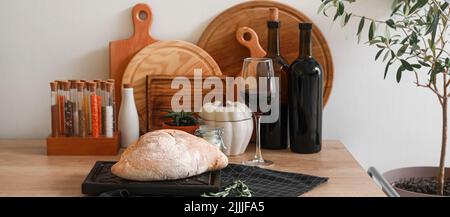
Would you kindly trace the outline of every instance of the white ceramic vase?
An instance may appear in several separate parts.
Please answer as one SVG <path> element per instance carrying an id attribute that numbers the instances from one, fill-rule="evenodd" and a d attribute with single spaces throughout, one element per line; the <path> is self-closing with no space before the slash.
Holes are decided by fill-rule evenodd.
<path id="1" fill-rule="evenodd" d="M 125 148 L 137 141 L 139 138 L 139 119 L 137 110 L 134 98 L 134 89 L 128 86 L 124 86 L 122 90 L 122 98 L 119 115 L 119 120 L 118 126 L 121 133 L 121 147 Z"/>

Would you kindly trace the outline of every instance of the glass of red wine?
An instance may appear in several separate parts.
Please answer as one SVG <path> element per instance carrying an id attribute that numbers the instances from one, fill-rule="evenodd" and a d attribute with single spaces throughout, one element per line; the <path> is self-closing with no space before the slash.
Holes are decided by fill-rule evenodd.
<path id="1" fill-rule="evenodd" d="M 243 89 L 240 90 L 241 100 L 245 102 L 253 112 L 253 116 L 255 120 L 256 130 L 256 152 L 254 158 L 247 161 L 243 162 L 244 165 L 262 167 L 272 166 L 274 162 L 264 159 L 261 152 L 260 135 L 260 129 L 261 119 L 264 114 L 267 113 L 267 109 L 273 99 L 272 97 L 278 96 L 278 92 L 275 81 L 273 63 L 270 58 L 245 58 L 242 71 L 242 78 L 246 81 Z"/>

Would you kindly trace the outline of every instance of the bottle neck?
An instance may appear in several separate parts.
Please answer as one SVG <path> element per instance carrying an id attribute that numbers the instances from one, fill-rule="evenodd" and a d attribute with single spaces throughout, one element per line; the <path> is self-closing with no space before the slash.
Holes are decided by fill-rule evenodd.
<path id="1" fill-rule="evenodd" d="M 134 100 L 134 89 L 132 88 L 123 88 L 122 91 L 122 103 L 126 103 L 133 102 Z"/>
<path id="2" fill-rule="evenodd" d="M 312 51 L 311 34 L 311 30 L 300 30 L 300 40 L 299 57 L 301 58 L 308 57 L 312 57 Z"/>
<path id="3" fill-rule="evenodd" d="M 279 28 L 271 27 L 270 27 L 268 31 L 268 49 L 267 51 L 269 55 L 275 55 L 279 56 L 280 54 L 280 33 Z"/>

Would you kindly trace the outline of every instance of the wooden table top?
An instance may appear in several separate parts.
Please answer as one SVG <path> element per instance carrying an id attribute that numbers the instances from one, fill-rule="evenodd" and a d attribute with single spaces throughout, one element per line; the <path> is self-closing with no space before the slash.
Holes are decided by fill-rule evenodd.
<path id="1" fill-rule="evenodd" d="M 0 140 L 0 196 L 81 196 L 81 184 L 96 161 L 105 161 L 118 160 L 119 156 L 48 156 L 46 154 L 45 140 Z M 294 172 L 330 178 L 328 182 L 305 194 L 304 196 L 323 196 L 328 197 L 351 196 L 385 196 L 381 189 L 377 186 L 347 150 L 340 141 L 324 141 L 322 153 L 310 155 L 295 154 L 287 150 L 277 151 L 263 150 L 264 157 L 276 163 L 270 169 L 290 172 Z M 250 148 L 245 155 L 230 158 L 230 162 L 240 163 L 253 155 L 254 148 Z"/>

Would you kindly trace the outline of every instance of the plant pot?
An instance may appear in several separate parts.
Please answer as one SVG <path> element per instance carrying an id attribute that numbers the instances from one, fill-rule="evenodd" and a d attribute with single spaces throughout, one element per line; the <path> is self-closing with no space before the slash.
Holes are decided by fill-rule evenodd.
<path id="1" fill-rule="evenodd" d="M 402 179 L 415 178 L 422 178 L 435 177 L 438 175 L 439 167 L 409 167 L 405 168 L 401 168 L 388 171 L 383 174 L 384 178 L 388 181 L 399 194 L 402 197 L 442 197 L 437 195 L 418 193 L 398 188 L 394 186 L 394 182 L 395 183 Z M 450 168 L 446 168 L 445 174 L 445 178 L 450 177 Z"/>
<path id="2" fill-rule="evenodd" d="M 173 126 L 165 122 L 163 122 L 162 127 L 162 129 L 173 129 L 182 131 L 186 132 L 190 134 L 194 134 L 196 130 L 200 127 L 199 125 L 187 126 Z"/>

